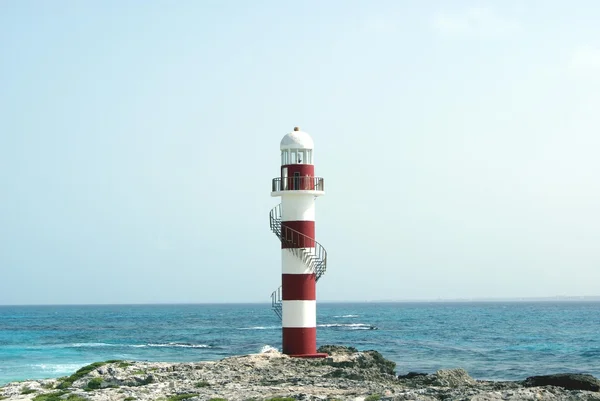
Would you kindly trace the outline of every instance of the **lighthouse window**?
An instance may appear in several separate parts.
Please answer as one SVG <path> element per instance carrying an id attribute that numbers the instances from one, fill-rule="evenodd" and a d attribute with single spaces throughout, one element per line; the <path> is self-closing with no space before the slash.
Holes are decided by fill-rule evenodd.
<path id="1" fill-rule="evenodd" d="M 299 164 L 303 164 L 301 163 L 305 162 L 304 151 L 302 150 L 298 150 L 297 155 L 297 163 Z"/>
<path id="2" fill-rule="evenodd" d="M 297 161 L 296 162 L 297 155 L 296 150 L 291 150 L 291 158 L 290 162 L 291 164 L 295 164 Z"/>

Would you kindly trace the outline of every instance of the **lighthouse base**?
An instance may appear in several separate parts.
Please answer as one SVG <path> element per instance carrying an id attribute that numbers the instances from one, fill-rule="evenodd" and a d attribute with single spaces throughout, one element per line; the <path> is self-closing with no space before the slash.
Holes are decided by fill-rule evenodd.
<path id="1" fill-rule="evenodd" d="M 313 354 L 303 354 L 289 355 L 290 357 L 301 358 L 325 358 L 329 356 L 328 354 L 324 353 L 315 353 Z"/>
<path id="2" fill-rule="evenodd" d="M 283 327 L 282 332 L 282 352 L 287 355 L 294 357 L 313 358 L 322 358 L 327 356 L 327 354 L 317 352 L 316 341 L 316 327 L 293 328 L 287 327 Z"/>

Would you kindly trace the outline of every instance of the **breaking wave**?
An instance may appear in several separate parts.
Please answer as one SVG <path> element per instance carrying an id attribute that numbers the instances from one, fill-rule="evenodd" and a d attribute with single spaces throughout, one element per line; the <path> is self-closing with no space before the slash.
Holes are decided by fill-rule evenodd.
<path id="1" fill-rule="evenodd" d="M 330 324 L 320 324 L 316 326 L 318 327 L 331 328 L 339 328 L 349 330 L 376 330 L 377 328 L 378 327 L 372 325 L 360 323 L 346 324 L 337 323 L 334 323 Z"/>
<path id="2" fill-rule="evenodd" d="M 61 344 L 57 344 L 56 347 L 59 348 L 77 348 L 98 347 L 109 347 L 124 346 L 126 345 L 113 344 L 96 342 L 94 343 L 83 343 Z"/>
<path id="3" fill-rule="evenodd" d="M 171 343 L 150 343 L 145 346 L 152 347 L 171 347 L 190 348 L 210 348 L 210 345 L 204 344 L 179 343 L 169 342 Z"/>
<path id="4" fill-rule="evenodd" d="M 102 348 L 109 347 L 113 348 L 117 347 L 128 348 L 163 347 L 197 348 L 211 348 L 211 346 L 207 344 L 198 344 L 178 342 L 160 343 L 132 344 L 114 344 L 108 343 L 95 342 L 91 343 L 79 343 L 57 344 L 46 345 L 30 346 L 26 349 L 38 349 L 71 348 Z"/>
<path id="5" fill-rule="evenodd" d="M 349 314 L 345 315 L 339 315 L 333 316 L 336 318 L 356 318 L 360 316 L 358 315 L 352 314 Z"/>
<path id="6" fill-rule="evenodd" d="M 278 349 L 269 345 L 264 345 L 259 352 L 260 353 L 278 352 L 279 352 Z"/>
<path id="7" fill-rule="evenodd" d="M 268 330 L 277 329 L 281 329 L 281 326 L 253 326 L 255 327 L 251 327 L 239 328 L 239 330 Z"/>
<path id="8" fill-rule="evenodd" d="M 349 330 L 375 330 L 378 328 L 372 325 L 360 323 L 331 323 L 327 324 L 318 324 L 317 327 L 326 328 L 335 328 Z M 252 327 L 239 328 L 239 330 L 270 330 L 281 329 L 281 326 L 256 326 Z"/>
<path id="9" fill-rule="evenodd" d="M 53 374 L 69 374 L 74 372 L 86 364 L 34 364 L 30 366 L 37 370 L 41 370 L 41 371 Z"/>

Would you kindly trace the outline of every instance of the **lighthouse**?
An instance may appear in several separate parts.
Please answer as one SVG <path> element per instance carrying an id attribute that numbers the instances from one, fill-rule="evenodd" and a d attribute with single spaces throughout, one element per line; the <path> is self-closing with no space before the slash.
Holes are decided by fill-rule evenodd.
<path id="1" fill-rule="evenodd" d="M 322 357 L 327 355 L 316 352 L 316 283 L 325 272 L 327 265 L 327 254 L 323 246 L 315 240 L 315 201 L 317 197 L 324 195 L 324 179 L 315 176 L 314 157 L 314 144 L 312 138 L 296 126 L 293 131 L 284 136 L 280 143 L 281 157 L 281 167 L 279 176 L 273 179 L 271 197 L 281 197 L 281 203 L 270 210 L 270 228 L 281 241 L 282 265 L 281 286 L 271 294 L 273 310 L 282 320 L 282 345 L 283 353 L 298 357 Z"/>

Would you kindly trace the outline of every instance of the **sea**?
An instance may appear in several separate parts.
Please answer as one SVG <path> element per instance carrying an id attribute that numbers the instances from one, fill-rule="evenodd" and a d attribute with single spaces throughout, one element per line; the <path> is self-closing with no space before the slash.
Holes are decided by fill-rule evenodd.
<path id="1" fill-rule="evenodd" d="M 362 350 L 376 350 L 397 364 L 397 374 L 404 374 L 410 371 L 430 373 L 439 369 L 462 367 L 477 379 L 520 380 L 528 376 L 561 372 L 590 373 L 600 378 L 600 302 L 402 302 L 398 303 L 318 303 L 317 330 L 318 345 L 333 344 L 352 346 Z M 271 348 L 281 349 L 281 322 L 267 304 L 186 304 L 180 305 L 22 306 L 0 306 L 0 385 L 13 381 L 64 376 L 91 362 L 113 359 L 174 362 L 214 360 L 235 355 L 261 352 Z"/>

